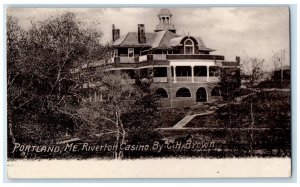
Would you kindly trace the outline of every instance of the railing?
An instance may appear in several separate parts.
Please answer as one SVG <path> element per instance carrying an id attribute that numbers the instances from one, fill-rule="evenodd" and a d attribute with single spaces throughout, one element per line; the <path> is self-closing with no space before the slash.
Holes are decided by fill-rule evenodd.
<path id="1" fill-rule="evenodd" d="M 167 59 L 166 54 L 153 54 L 152 56 L 153 60 L 166 60 Z"/>
<path id="2" fill-rule="evenodd" d="M 207 82 L 207 76 L 202 76 L 204 77 L 194 77 L 194 82 Z"/>
<path id="3" fill-rule="evenodd" d="M 144 56 L 139 56 L 139 62 L 147 61 L 148 60 L 147 55 L 142 55 Z"/>
<path id="4" fill-rule="evenodd" d="M 114 59 L 115 64 L 116 63 L 135 63 L 136 61 L 134 57 L 120 56 L 116 57 Z"/>
<path id="5" fill-rule="evenodd" d="M 192 77 L 176 77 L 176 82 L 192 82 Z M 174 81 L 174 76 L 173 78 L 173 83 Z"/>
<path id="6" fill-rule="evenodd" d="M 140 56 L 138 58 L 138 62 L 150 61 L 155 60 L 153 61 L 158 60 L 166 60 L 167 58 L 166 59 L 166 54 L 150 54 L 146 55 Z"/>
<path id="7" fill-rule="evenodd" d="M 168 78 L 166 77 L 153 77 L 153 82 L 168 82 Z"/>
<path id="8" fill-rule="evenodd" d="M 195 54 L 169 54 L 165 56 L 168 58 L 166 59 L 171 59 L 169 60 L 176 59 L 196 59 L 213 60 L 224 60 L 224 56 L 218 55 L 211 55 Z"/>
<path id="9" fill-rule="evenodd" d="M 124 56 L 119 56 L 114 58 L 114 62 L 117 63 L 135 63 L 149 61 L 162 61 L 166 60 L 185 59 L 193 59 L 212 60 L 224 60 L 224 56 L 218 55 L 212 55 L 194 54 L 150 54 L 146 55 L 132 57 Z"/>
<path id="10" fill-rule="evenodd" d="M 160 24 L 156 26 L 156 30 L 162 30 L 171 29 L 175 29 L 175 26 L 172 24 L 163 25 L 165 24 Z"/>
<path id="11" fill-rule="evenodd" d="M 172 76 L 172 81 L 175 82 L 186 82 L 192 83 L 193 82 L 197 83 L 206 82 L 217 82 L 219 81 L 219 77 L 208 77 L 208 79 L 205 75 L 205 77 L 194 77 L 194 82 L 192 77 L 176 77 L 176 81 L 175 80 L 174 76 L 173 78 Z"/>

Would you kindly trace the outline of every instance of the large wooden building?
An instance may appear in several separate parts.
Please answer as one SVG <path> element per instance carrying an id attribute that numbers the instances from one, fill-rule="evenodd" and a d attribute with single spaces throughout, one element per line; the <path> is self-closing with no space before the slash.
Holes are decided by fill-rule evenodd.
<path id="1" fill-rule="evenodd" d="M 134 84 L 136 79 L 136 72 L 138 71 L 140 75 L 148 75 L 151 71 L 151 77 L 156 89 L 156 93 L 162 97 L 162 104 L 166 107 L 178 107 L 189 106 L 206 102 L 210 102 L 220 98 L 220 92 L 218 86 L 220 72 L 219 67 L 228 67 L 239 68 L 239 57 L 236 57 L 236 61 L 225 61 L 224 56 L 212 54 L 215 50 L 207 47 L 201 38 L 197 36 L 187 35 L 180 35 L 176 33 L 176 29 L 172 22 L 172 13 L 167 9 L 161 9 L 157 16 L 158 18 L 158 24 L 153 32 L 146 32 L 145 24 L 137 24 L 137 32 L 130 32 L 120 37 L 120 30 L 115 28 L 115 25 L 112 26 L 112 46 L 114 50 L 113 60 L 107 65 L 107 71 L 120 71 L 128 74 L 130 78 L 127 82 Z M 102 100 L 101 93 L 95 93 L 89 98 L 96 98 L 93 100 Z"/>
<path id="2" fill-rule="evenodd" d="M 167 107 L 176 107 L 189 106 L 203 102 L 209 102 L 219 98 L 220 93 L 218 88 L 219 76 L 219 66 L 239 67 L 239 56 L 234 62 L 225 61 L 224 56 L 210 54 L 216 50 L 207 47 L 201 38 L 197 36 L 185 35 L 176 34 L 176 29 L 172 21 L 172 13 L 167 9 L 161 9 L 157 16 L 158 18 L 158 24 L 153 32 L 146 32 L 145 24 L 137 24 L 137 32 L 130 32 L 120 37 L 120 30 L 115 28 L 115 25 L 112 26 L 112 35 L 114 54 L 113 66 L 108 70 L 113 71 L 120 71 L 127 72 L 130 76 L 134 84 L 134 73 L 137 69 L 142 72 L 146 72 L 150 70 L 153 72 L 153 80 L 157 88 L 156 93 L 163 97 L 163 105 Z"/>

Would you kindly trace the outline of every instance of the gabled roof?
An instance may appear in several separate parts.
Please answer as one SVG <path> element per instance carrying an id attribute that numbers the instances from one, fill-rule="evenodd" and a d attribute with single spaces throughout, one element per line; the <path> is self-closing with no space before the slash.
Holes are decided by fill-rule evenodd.
<path id="1" fill-rule="evenodd" d="M 125 47 L 142 47 L 146 46 L 151 47 L 155 36 L 155 33 L 145 33 L 146 39 L 146 43 L 144 44 L 139 43 L 138 40 L 138 33 L 136 32 L 130 32 L 116 40 L 112 45 L 114 46 Z"/>
<path id="2" fill-rule="evenodd" d="M 163 30 L 165 31 L 161 31 L 152 33 L 145 33 L 146 39 L 146 43 L 142 44 L 138 42 L 138 33 L 136 32 L 130 32 L 116 40 L 117 41 L 113 42 L 112 46 L 117 47 L 147 47 L 151 49 L 172 49 L 173 47 L 177 47 L 182 45 L 181 43 L 182 39 L 186 37 L 187 36 L 180 36 L 174 33 L 167 30 Z M 199 50 L 208 51 L 214 51 L 213 49 L 207 48 L 202 39 L 198 37 L 192 37 L 197 41 L 199 49 Z"/>

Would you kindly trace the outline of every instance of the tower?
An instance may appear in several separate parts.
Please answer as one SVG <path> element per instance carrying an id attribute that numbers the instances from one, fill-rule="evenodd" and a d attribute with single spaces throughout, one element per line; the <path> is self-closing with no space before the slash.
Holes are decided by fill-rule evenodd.
<path id="1" fill-rule="evenodd" d="M 172 15 L 169 9 L 161 9 L 158 15 L 157 16 L 159 19 L 159 23 L 156 27 L 156 30 L 153 30 L 156 32 L 166 30 L 168 30 L 174 33 L 176 33 L 176 30 L 173 24 L 172 23 Z"/>

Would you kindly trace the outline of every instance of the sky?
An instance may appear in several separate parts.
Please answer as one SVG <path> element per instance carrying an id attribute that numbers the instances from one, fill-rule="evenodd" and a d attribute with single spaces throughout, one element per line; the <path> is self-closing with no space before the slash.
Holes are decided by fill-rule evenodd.
<path id="1" fill-rule="evenodd" d="M 289 42 L 290 38 L 289 33 L 289 11 L 287 7 L 215 7 L 211 8 L 207 7 L 204 8 L 168 8 L 173 15 L 172 20 L 178 34 L 182 35 L 187 34 L 202 38 L 207 47 L 217 50 L 211 54 L 224 55 L 226 60 L 234 60 L 235 56 L 248 57 L 257 57 L 265 59 L 265 63 L 264 68 L 273 70 L 272 55 L 283 48 L 287 51 L 285 64 L 289 64 Z M 69 9 L 65 8 L 12 8 L 7 11 L 7 14 L 18 18 L 22 27 L 28 28 L 31 22 L 39 21 L 51 16 L 55 16 L 61 14 L 66 11 L 76 12 L 79 18 L 89 24 L 100 23 L 99 28 L 103 33 L 103 43 L 111 42 L 112 38 L 111 34 L 112 24 L 115 24 L 116 28 L 120 29 L 121 35 L 125 35 L 128 32 L 137 32 L 137 24 L 145 24 L 146 32 L 153 32 L 158 22 L 157 15 L 161 8 L 73 8 Z"/>

